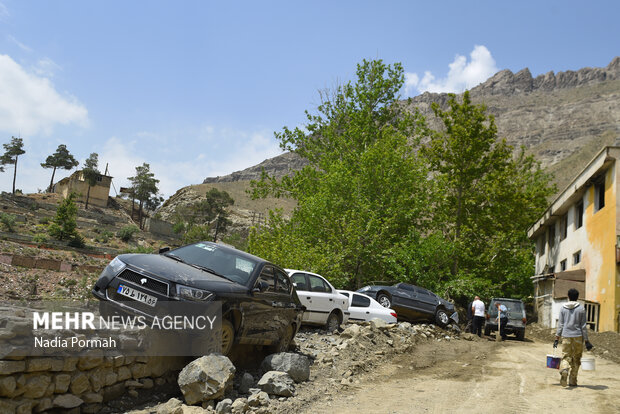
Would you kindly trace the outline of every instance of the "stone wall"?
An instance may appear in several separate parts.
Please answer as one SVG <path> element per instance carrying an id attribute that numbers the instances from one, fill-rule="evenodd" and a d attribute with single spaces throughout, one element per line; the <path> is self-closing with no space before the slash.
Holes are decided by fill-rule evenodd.
<path id="1" fill-rule="evenodd" d="M 120 356 L 112 357 L 91 355 L 86 357 L 26 357 L 16 360 L 0 360 L 0 413 L 17 413 L 43 412 L 54 409 L 68 410 L 80 407 L 76 412 L 87 413 L 98 413 L 105 403 L 119 398 L 125 394 L 134 392 L 138 389 L 149 389 L 155 386 L 176 381 L 176 375 L 172 375 L 184 367 L 185 359 L 178 357 L 146 357 Z"/>
<path id="2" fill-rule="evenodd" d="M 103 270 L 103 266 L 83 265 L 78 265 L 68 262 L 53 259 L 7 254 L 0 254 L 0 263 L 2 263 L 14 266 L 19 266 L 29 268 L 33 268 L 64 272 L 79 271 L 87 273 L 98 273 Z"/>

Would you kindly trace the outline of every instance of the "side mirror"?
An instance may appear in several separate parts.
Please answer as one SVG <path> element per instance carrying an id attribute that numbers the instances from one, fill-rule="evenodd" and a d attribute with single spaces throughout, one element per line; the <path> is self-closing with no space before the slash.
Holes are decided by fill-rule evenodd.
<path id="1" fill-rule="evenodd" d="M 160 254 L 162 254 L 166 252 L 170 251 L 170 247 L 162 247 L 164 248 L 160 248 L 158 252 Z"/>
<path id="2" fill-rule="evenodd" d="M 263 292 L 267 290 L 269 286 L 266 282 L 262 281 L 259 281 L 252 291 L 255 293 Z"/>

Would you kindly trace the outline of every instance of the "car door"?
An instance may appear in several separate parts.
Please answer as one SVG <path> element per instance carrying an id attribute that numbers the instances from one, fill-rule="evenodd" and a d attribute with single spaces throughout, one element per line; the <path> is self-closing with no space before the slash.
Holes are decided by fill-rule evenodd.
<path id="1" fill-rule="evenodd" d="M 437 298 L 435 296 L 425 289 L 417 287 L 417 302 L 418 310 L 422 313 L 427 315 L 434 316 L 435 312 L 438 302 Z"/>
<path id="2" fill-rule="evenodd" d="M 273 321 L 277 314 L 277 308 L 273 306 L 274 302 L 282 298 L 276 291 L 276 282 L 273 265 L 265 265 L 257 279 L 252 289 L 252 295 L 250 300 L 244 304 L 243 309 L 245 324 L 245 331 L 244 338 L 240 339 L 240 343 L 261 344 L 272 343 L 278 339 L 279 331 L 275 330 Z"/>
<path id="3" fill-rule="evenodd" d="M 292 288 L 291 281 L 286 273 L 279 269 L 274 267 L 274 274 L 276 283 L 272 306 L 275 311 L 272 327 L 276 332 L 284 333 L 286 328 L 296 319 L 298 306 L 293 299 L 291 294 Z"/>
<path id="4" fill-rule="evenodd" d="M 417 294 L 415 288 L 415 286 L 403 283 L 399 283 L 396 287 L 393 296 L 393 308 L 397 310 L 398 313 L 411 318 L 418 317 L 420 312 L 417 300 Z"/>
<path id="5" fill-rule="evenodd" d="M 297 291 L 298 297 L 301 303 L 306 309 L 303 313 L 302 318 L 302 322 L 311 322 L 312 315 L 311 310 L 313 306 L 312 301 L 313 296 L 308 287 L 307 274 L 302 272 L 296 272 L 290 275 L 290 279 L 295 285 Z"/>
<path id="6" fill-rule="evenodd" d="M 369 307 L 371 302 L 369 298 L 359 294 L 353 293 L 351 299 L 350 297 L 351 303 L 349 309 L 350 315 L 349 320 L 354 321 L 367 321 L 373 318 Z"/>
<path id="7" fill-rule="evenodd" d="M 311 303 L 310 314 L 310 320 L 312 323 L 325 324 L 329 315 L 334 307 L 333 293 L 331 288 L 320 276 L 309 274 L 307 274 L 309 292 L 304 292 Z"/>

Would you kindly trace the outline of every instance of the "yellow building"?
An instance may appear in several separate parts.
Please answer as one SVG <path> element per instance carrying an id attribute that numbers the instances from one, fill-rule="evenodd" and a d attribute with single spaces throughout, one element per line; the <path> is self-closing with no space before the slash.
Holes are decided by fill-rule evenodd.
<path id="1" fill-rule="evenodd" d="M 87 194 L 89 194 L 89 205 L 92 205 L 100 207 L 107 207 L 109 192 L 112 178 L 113 177 L 101 174 L 98 177 L 96 185 L 90 188 L 90 193 L 88 193 L 88 183 L 84 178 L 82 171 L 77 171 L 71 175 L 61 180 L 57 183 L 54 186 L 53 192 L 60 194 L 65 198 L 72 192 L 78 193 L 77 201 L 87 202 L 86 201 Z"/>
<path id="2" fill-rule="evenodd" d="M 620 313 L 620 245 L 620 205 L 617 191 L 620 180 L 620 146 L 610 146 L 602 149 L 545 211 L 544 215 L 528 230 L 528 237 L 536 243 L 536 261 L 534 278 L 536 307 L 541 324 L 555 328 L 561 305 L 568 300 L 566 294 L 569 288 L 577 288 L 587 310 L 589 326 L 598 331 L 619 331 Z"/>

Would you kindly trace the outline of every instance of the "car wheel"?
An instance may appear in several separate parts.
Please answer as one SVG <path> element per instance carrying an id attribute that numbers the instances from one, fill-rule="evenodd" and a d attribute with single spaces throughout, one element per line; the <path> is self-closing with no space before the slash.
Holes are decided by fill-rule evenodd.
<path id="1" fill-rule="evenodd" d="M 225 356 L 229 354 L 232 349 L 233 345 L 234 337 L 234 328 L 232 323 L 228 319 L 223 319 L 222 323 L 221 336 L 222 346 L 221 353 Z"/>
<path id="2" fill-rule="evenodd" d="M 326 324 L 326 328 L 328 332 L 332 332 L 336 331 L 339 327 L 341 323 L 340 316 L 334 311 L 332 311 L 328 317 Z"/>
<path id="3" fill-rule="evenodd" d="M 284 352 L 288 351 L 294 336 L 294 327 L 291 323 L 286 329 L 282 338 L 278 344 L 272 350 L 276 353 Z"/>
<path id="4" fill-rule="evenodd" d="M 383 293 L 382 293 L 377 296 L 377 302 L 386 308 L 390 308 L 391 306 L 391 299 L 387 294 Z"/>
<path id="5" fill-rule="evenodd" d="M 516 338 L 521 341 L 523 341 L 525 337 L 525 332 L 524 330 L 520 330 L 516 332 Z"/>
<path id="6" fill-rule="evenodd" d="M 444 327 L 448 325 L 449 321 L 449 316 L 446 311 L 445 309 L 438 309 L 435 314 L 435 321 L 440 327 Z"/>
<path id="7" fill-rule="evenodd" d="M 491 332 L 490 327 L 486 326 L 485 326 L 484 330 L 484 334 L 485 336 L 489 336 Z"/>

